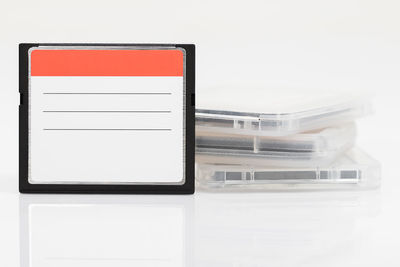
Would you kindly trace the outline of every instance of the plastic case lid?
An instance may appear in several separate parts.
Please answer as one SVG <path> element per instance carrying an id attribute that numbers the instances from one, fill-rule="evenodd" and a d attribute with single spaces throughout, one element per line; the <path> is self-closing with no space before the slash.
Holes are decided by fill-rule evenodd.
<path id="1" fill-rule="evenodd" d="M 372 112 L 371 104 L 368 97 L 359 94 L 341 93 L 331 91 L 315 90 L 255 90 L 249 91 L 242 88 L 241 90 L 228 90 L 224 89 L 203 93 L 199 98 L 196 111 L 196 128 L 201 131 L 218 132 L 229 134 L 237 134 L 267 136 L 283 136 L 341 124 L 352 121 L 357 118 L 368 114 Z"/>
<path id="2" fill-rule="evenodd" d="M 201 163 L 196 163 L 196 179 L 200 187 L 205 188 L 227 188 L 273 190 L 304 189 L 333 189 L 356 188 L 371 188 L 379 186 L 380 180 L 380 167 L 379 163 L 364 152 L 358 148 L 353 148 L 332 164 L 328 166 L 324 167 L 317 165 L 305 168 L 281 168 L 244 165 Z"/>
<path id="3" fill-rule="evenodd" d="M 298 134 L 286 137 L 271 137 L 239 135 L 231 135 L 196 131 L 196 161 L 201 162 L 221 163 L 230 164 L 245 164 L 277 166 L 308 166 L 316 164 L 322 165 L 331 163 L 345 151 L 354 145 L 356 134 L 356 128 L 354 123 L 350 123 L 342 126 L 327 128 L 305 133 Z"/>

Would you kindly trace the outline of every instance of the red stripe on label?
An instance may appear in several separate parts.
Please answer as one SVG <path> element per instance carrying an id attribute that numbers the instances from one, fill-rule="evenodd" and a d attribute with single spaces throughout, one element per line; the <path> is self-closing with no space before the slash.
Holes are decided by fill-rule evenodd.
<path id="1" fill-rule="evenodd" d="M 183 52 L 180 50 L 38 50 L 32 50 L 31 57 L 31 76 L 183 76 Z"/>

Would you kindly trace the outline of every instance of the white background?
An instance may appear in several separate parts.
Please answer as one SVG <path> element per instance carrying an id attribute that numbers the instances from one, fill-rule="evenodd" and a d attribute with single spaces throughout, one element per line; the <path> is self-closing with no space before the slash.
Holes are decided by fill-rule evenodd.
<path id="1" fill-rule="evenodd" d="M 20 218 L 25 218 L 25 209 L 19 206 L 32 205 L 39 200 L 51 204 L 57 199 L 60 209 L 71 202 L 86 206 L 86 196 L 22 196 L 17 193 L 18 153 L 18 42 L 162 42 L 195 43 L 197 47 L 197 97 L 206 88 L 230 84 L 270 88 L 279 87 L 358 89 L 375 92 L 376 115 L 359 121 L 358 145 L 382 162 L 382 186 L 380 190 L 369 192 L 234 194 L 215 194 L 199 192 L 192 196 L 160 196 L 156 202 L 152 196 L 92 196 L 94 212 L 105 213 L 109 204 L 131 208 L 133 217 L 137 208 L 164 208 L 159 203 L 175 200 L 165 209 L 184 206 L 180 213 L 185 219 L 186 235 L 170 244 L 176 246 L 175 255 L 180 255 L 180 244 L 184 245 L 184 262 L 189 266 L 399 266 L 398 249 L 400 245 L 400 184 L 398 151 L 400 147 L 399 104 L 400 74 L 400 3 L 394 0 L 282 1 L 76 1 L 0 1 L 0 245 L 0 266 L 14 267 L 26 262 L 25 254 L 20 255 L 20 247 L 27 246 L 26 232 L 19 230 Z M 97 249 L 87 254 L 102 256 L 110 241 L 114 243 L 113 249 L 123 251 L 134 242 L 141 241 L 119 233 L 117 241 L 112 234 L 118 220 L 113 220 L 94 238 L 84 234 L 85 227 L 62 228 L 58 231 L 77 236 L 76 242 L 92 243 Z M 114 256 L 103 266 L 132 266 L 132 262 Z M 96 221 L 96 217 L 80 217 L 77 209 L 72 219 L 77 225 Z M 144 242 L 158 242 L 167 236 L 151 234 L 142 238 Z M 65 257 L 74 249 L 74 242 L 63 244 Z M 112 216 L 124 220 L 126 210 L 113 212 Z M 42 214 L 40 220 L 52 222 L 52 212 Z M 94 266 L 88 257 L 78 266 Z M 162 229 L 163 220 L 158 220 L 153 229 Z M 155 246 L 154 257 L 162 254 Z"/>

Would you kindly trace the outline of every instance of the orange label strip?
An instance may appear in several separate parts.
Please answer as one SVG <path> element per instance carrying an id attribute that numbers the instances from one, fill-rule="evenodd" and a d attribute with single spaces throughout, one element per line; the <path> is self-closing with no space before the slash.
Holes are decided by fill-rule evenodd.
<path id="1" fill-rule="evenodd" d="M 31 76 L 183 76 L 183 52 L 179 50 L 38 50 L 32 50 L 31 57 Z"/>

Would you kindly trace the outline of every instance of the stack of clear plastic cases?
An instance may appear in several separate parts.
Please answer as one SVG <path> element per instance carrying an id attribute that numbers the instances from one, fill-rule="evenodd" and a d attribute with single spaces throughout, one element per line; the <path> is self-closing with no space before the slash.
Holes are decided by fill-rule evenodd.
<path id="1" fill-rule="evenodd" d="M 363 188 L 377 185 L 379 180 L 379 164 L 360 150 L 353 148 L 356 136 L 356 129 L 354 120 L 371 113 L 371 106 L 368 99 L 356 97 L 333 97 L 330 93 L 311 97 L 289 94 L 292 98 L 281 105 L 271 100 L 265 104 L 268 109 L 262 104 L 265 97 L 254 97 L 258 102 L 252 102 L 243 95 L 238 96 L 236 100 L 244 100 L 248 105 L 235 101 L 223 106 L 215 99 L 201 103 L 196 111 L 196 177 L 200 186 L 208 188 L 254 188 L 265 189 L 304 188 L 325 188 L 358 187 Z"/>

